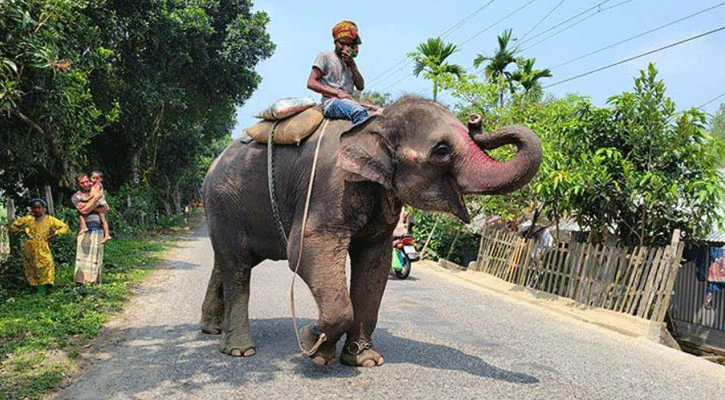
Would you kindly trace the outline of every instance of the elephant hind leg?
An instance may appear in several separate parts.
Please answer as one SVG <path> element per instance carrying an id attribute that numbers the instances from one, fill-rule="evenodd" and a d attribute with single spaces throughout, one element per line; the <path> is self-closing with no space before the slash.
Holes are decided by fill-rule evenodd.
<path id="1" fill-rule="evenodd" d="M 233 256 L 226 255 L 219 258 L 222 281 L 223 302 L 224 306 L 223 314 L 222 331 L 223 336 L 221 340 L 220 352 L 237 357 L 244 356 L 253 356 L 256 352 L 256 345 L 250 333 L 248 310 L 251 272 L 252 267 L 262 260 L 245 257 L 238 258 Z"/>
<path id="2" fill-rule="evenodd" d="M 222 274 L 219 269 L 218 264 L 215 260 L 211 275 L 209 280 L 205 297 L 202 306 L 202 314 L 200 326 L 203 333 L 215 335 L 221 334 L 224 314 L 224 304 L 222 284 Z"/>

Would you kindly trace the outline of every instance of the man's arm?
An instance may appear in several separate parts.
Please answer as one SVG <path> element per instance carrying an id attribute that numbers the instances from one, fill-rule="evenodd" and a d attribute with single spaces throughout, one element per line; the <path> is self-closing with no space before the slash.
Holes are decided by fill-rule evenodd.
<path id="1" fill-rule="evenodd" d="M 96 204 L 102 195 L 103 194 L 97 191 L 92 191 L 88 201 L 82 201 L 74 204 L 79 213 L 83 215 L 86 215 L 91 212 L 96 208 Z"/>
<path id="2" fill-rule="evenodd" d="M 307 87 L 309 89 L 325 96 L 344 99 L 346 98 L 351 99 L 352 97 L 347 93 L 345 91 L 326 86 L 321 83 L 322 75 L 321 70 L 316 67 L 312 67 L 311 73 L 308 78 Z"/>

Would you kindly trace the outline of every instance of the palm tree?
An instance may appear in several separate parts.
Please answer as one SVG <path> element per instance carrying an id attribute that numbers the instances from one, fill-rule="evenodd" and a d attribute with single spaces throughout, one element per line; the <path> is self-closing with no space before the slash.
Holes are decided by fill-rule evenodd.
<path id="1" fill-rule="evenodd" d="M 543 94 L 543 89 L 538 79 L 552 77 L 552 73 L 548 68 L 542 70 L 534 69 L 535 58 L 531 59 L 522 59 L 517 62 L 518 69 L 510 75 L 510 79 L 519 83 L 525 89 L 525 97 L 536 100 L 540 100 Z"/>
<path id="2" fill-rule="evenodd" d="M 503 98 L 504 88 L 508 82 L 509 86 L 511 82 L 510 75 L 512 74 L 505 69 L 511 64 L 516 63 L 515 55 L 519 50 L 518 45 L 512 49 L 508 48 L 511 37 L 512 30 L 508 29 L 501 35 L 497 37 L 499 47 L 493 56 L 489 57 L 479 53 L 474 60 L 474 66 L 478 67 L 483 63 L 488 61 L 484 69 L 487 79 L 492 83 L 496 83 L 498 88 L 500 102 L 500 106 L 503 107 Z"/>
<path id="3" fill-rule="evenodd" d="M 433 83 L 433 100 L 436 101 L 439 87 L 439 81 L 442 76 L 449 75 L 455 75 L 460 79 L 465 72 L 464 68 L 460 65 L 445 63 L 446 59 L 452 54 L 457 51 L 457 46 L 450 43 L 444 43 L 440 37 L 430 38 L 425 42 L 418 45 L 415 52 L 407 55 L 415 60 L 415 64 L 413 74 L 417 77 L 421 72 L 425 72 L 425 77 L 431 79 Z"/>

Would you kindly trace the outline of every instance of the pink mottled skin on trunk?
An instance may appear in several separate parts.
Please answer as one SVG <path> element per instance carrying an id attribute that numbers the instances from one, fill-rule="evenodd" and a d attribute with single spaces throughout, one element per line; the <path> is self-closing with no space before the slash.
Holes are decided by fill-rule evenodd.
<path id="1" fill-rule="evenodd" d="M 540 143 L 532 132 L 532 141 L 526 143 L 509 140 L 498 145 L 509 143 L 517 145 L 518 149 L 517 155 L 505 162 L 500 162 L 490 157 L 471 137 L 466 127 L 454 117 L 450 117 L 449 122 L 453 130 L 462 141 L 458 155 L 461 159 L 456 163 L 457 167 L 456 175 L 458 184 L 464 194 L 504 194 L 516 190 L 529 182 L 536 172 L 540 163 L 541 154 Z M 515 131 L 520 133 L 522 129 L 531 132 L 525 128 L 517 126 L 508 126 L 489 134 L 495 136 L 512 138 Z M 533 152 L 529 155 L 525 155 L 524 147 Z M 539 161 L 531 162 L 538 157 Z"/>

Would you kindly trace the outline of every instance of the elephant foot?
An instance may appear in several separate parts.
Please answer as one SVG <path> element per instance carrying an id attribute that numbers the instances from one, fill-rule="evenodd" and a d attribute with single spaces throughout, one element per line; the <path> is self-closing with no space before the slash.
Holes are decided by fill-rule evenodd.
<path id="1" fill-rule="evenodd" d="M 206 334 L 217 335 L 221 334 L 222 331 L 221 326 L 221 322 L 203 321 L 200 324 L 201 331 Z"/>
<path id="2" fill-rule="evenodd" d="M 352 342 L 345 345 L 340 358 L 341 363 L 345 365 L 352 366 L 372 367 L 383 365 L 384 361 L 382 355 L 373 348 L 371 343 L 358 344 L 357 342 Z"/>
<path id="3" fill-rule="evenodd" d="M 241 338 L 226 334 L 220 345 L 220 352 L 236 357 L 250 357 L 256 354 L 256 345 L 249 335 L 247 338 Z"/>
<path id="4" fill-rule="evenodd" d="M 333 364 L 335 357 L 335 345 L 329 341 L 324 341 L 312 355 L 308 355 L 314 364 L 321 366 Z M 311 350 L 317 343 L 319 339 L 319 335 L 314 332 L 314 325 L 310 324 L 301 328 L 299 334 L 300 344 L 305 351 Z"/>

